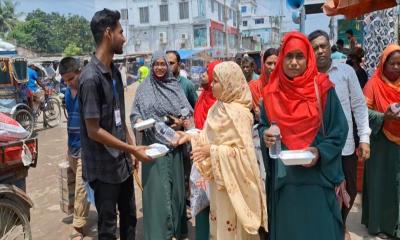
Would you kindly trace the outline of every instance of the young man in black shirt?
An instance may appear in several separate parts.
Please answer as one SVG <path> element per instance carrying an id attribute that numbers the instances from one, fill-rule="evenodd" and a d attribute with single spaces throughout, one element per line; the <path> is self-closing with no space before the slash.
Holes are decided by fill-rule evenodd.
<path id="1" fill-rule="evenodd" d="M 81 74 L 78 92 L 81 118 L 81 142 L 83 177 L 94 190 L 96 208 L 98 213 L 98 239 L 116 239 L 117 219 L 117 205 L 119 210 L 120 224 L 120 239 L 135 239 L 136 211 L 134 190 L 132 174 L 133 169 L 132 158 L 137 166 L 137 160 L 151 160 L 145 154 L 145 147 L 135 146 L 128 130 L 125 120 L 125 109 L 123 85 L 120 72 L 112 62 L 114 54 L 121 54 L 125 40 L 120 22 L 120 12 L 105 9 L 95 13 L 90 25 L 96 44 L 96 53 Z"/>

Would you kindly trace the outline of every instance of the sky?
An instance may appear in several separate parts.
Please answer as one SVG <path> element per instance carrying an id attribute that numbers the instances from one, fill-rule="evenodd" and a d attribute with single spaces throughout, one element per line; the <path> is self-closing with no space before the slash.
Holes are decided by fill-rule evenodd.
<path id="1" fill-rule="evenodd" d="M 257 0 L 258 6 L 257 10 L 257 14 L 264 15 L 273 15 L 280 12 L 280 6 L 282 1 L 282 11 L 284 16 L 284 20 L 285 24 L 289 29 L 285 29 L 288 30 L 298 29 L 298 24 L 294 24 L 292 20 L 292 12 L 296 11 L 287 6 L 286 1 L 287 0 Z M 320 14 L 314 14 L 306 16 L 305 29 L 305 33 L 308 34 L 315 30 L 320 29 L 329 32 L 329 20 L 331 19 L 322 13 Z"/>
<path id="2" fill-rule="evenodd" d="M 46 12 L 57 12 L 63 14 L 77 14 L 89 19 L 94 15 L 94 0 L 17 0 L 17 11 L 27 13 L 39 8 L 40 9 Z M 329 18 L 323 14 L 315 14 L 307 16 L 305 27 L 305 32 L 307 34 L 317 29 L 321 29 L 329 32 L 328 23 L 329 25 Z M 280 0 L 257 0 L 258 3 L 257 14 L 270 16 L 280 12 Z M 281 0 L 283 3 L 283 9 L 284 21 L 289 28 L 288 30 L 291 30 L 298 26 L 292 23 L 292 14 L 293 10 L 289 9 L 286 5 L 286 0 Z"/>
<path id="3" fill-rule="evenodd" d="M 75 14 L 83 16 L 88 19 L 90 19 L 94 13 L 94 0 L 16 0 L 17 4 L 17 11 L 20 12 L 28 13 L 36 9 L 40 9 L 45 12 L 57 12 L 61 14 Z"/>

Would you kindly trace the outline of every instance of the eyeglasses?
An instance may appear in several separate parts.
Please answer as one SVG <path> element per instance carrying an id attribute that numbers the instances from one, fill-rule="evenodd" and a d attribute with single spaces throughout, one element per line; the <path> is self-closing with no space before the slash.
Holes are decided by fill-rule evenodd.
<path id="1" fill-rule="evenodd" d="M 176 64 L 176 62 L 170 61 L 169 64 L 172 65 Z"/>

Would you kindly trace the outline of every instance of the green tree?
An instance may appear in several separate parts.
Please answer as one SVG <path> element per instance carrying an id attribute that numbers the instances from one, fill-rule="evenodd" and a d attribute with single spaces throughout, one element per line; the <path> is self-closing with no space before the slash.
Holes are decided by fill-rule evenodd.
<path id="1" fill-rule="evenodd" d="M 78 15 L 70 15 L 66 16 L 55 13 L 46 13 L 38 9 L 27 14 L 25 21 L 17 25 L 15 28 L 10 34 L 9 38 L 17 40 L 17 44 L 31 49 L 35 51 L 47 53 L 64 53 L 68 46 L 68 52 L 75 46 L 80 49 L 81 53 L 90 53 L 94 48 L 88 20 Z"/>
<path id="2" fill-rule="evenodd" d="M 13 31 L 9 34 L 9 38 L 16 39 L 18 44 L 30 49 L 40 52 L 48 52 L 49 49 L 51 49 L 49 39 L 50 34 L 51 36 L 51 32 L 46 24 L 37 19 L 34 19 L 29 21 L 18 24 Z"/>
<path id="3" fill-rule="evenodd" d="M 81 55 L 82 53 L 82 49 L 79 47 L 74 43 L 70 43 L 65 49 L 64 51 L 64 55 L 67 56 L 74 56 Z"/>
<path id="4" fill-rule="evenodd" d="M 92 35 L 90 29 L 90 24 L 86 19 L 78 15 L 74 15 L 67 18 L 63 20 L 66 22 L 60 21 L 60 27 L 58 27 L 61 36 L 63 36 L 64 44 L 67 45 L 71 42 L 75 43 L 79 47 L 81 48 L 83 52 L 88 53 L 92 52 L 94 47 L 94 43 Z"/>
<path id="5" fill-rule="evenodd" d="M 0 1 L 0 36 L 4 37 L 5 36 L 11 31 L 12 31 L 17 24 L 18 22 L 18 18 L 20 15 L 15 12 L 16 7 L 16 3 L 15 3 L 11 0 L 7 0 L 3 1 Z"/>

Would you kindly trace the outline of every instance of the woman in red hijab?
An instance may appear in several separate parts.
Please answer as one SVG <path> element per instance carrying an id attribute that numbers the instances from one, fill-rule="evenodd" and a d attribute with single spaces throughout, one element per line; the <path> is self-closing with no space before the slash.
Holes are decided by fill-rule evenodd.
<path id="1" fill-rule="evenodd" d="M 365 172 L 363 190 L 363 200 L 362 223 L 366 225 L 370 234 L 377 234 L 387 238 L 400 238 L 400 233 L 399 226 L 400 218 L 398 214 L 400 202 L 398 194 L 400 191 L 399 181 L 400 167 L 400 109 L 393 111 L 390 106 L 396 103 L 400 103 L 400 45 L 390 44 L 384 51 L 381 58 L 380 63 L 374 75 L 367 83 L 364 89 L 364 93 L 369 110 L 369 114 L 370 128 L 372 129 L 371 140 L 371 155 L 369 160 L 365 164 Z"/>
<path id="2" fill-rule="evenodd" d="M 269 48 L 264 52 L 262 62 L 262 70 L 259 79 L 257 80 L 250 81 L 249 86 L 252 94 L 253 102 L 253 108 L 257 114 L 257 111 L 259 114 L 259 102 L 262 97 L 262 91 L 264 87 L 267 83 L 269 79 L 271 74 L 275 68 L 276 63 L 278 55 L 278 50 L 274 48 Z"/>
<path id="3" fill-rule="evenodd" d="M 270 226 L 270 240 L 285 240 L 289 239 L 304 240 L 336 240 L 344 238 L 344 233 L 339 204 L 336 198 L 335 189 L 344 179 L 341 162 L 341 152 L 347 137 L 348 127 L 347 122 L 334 88 L 327 75 L 318 72 L 314 53 L 309 41 L 302 33 L 293 32 L 285 34 L 275 69 L 263 91 L 263 99 L 269 100 L 261 103 L 261 133 L 266 147 L 271 147 L 278 139 L 268 130 L 273 122 L 280 128 L 283 150 L 307 150 L 313 153 L 314 157 L 310 163 L 305 165 L 287 166 L 279 159 L 271 159 L 268 153 L 264 154 L 264 160 L 271 172 L 267 181 L 268 199 Z"/>
<path id="4" fill-rule="evenodd" d="M 205 121 L 207 117 L 208 111 L 211 107 L 216 101 L 215 97 L 213 96 L 212 91 L 211 85 L 213 80 L 213 71 L 216 65 L 222 62 L 217 60 L 218 61 L 213 61 L 208 64 L 207 67 L 207 71 L 203 74 L 202 83 L 203 90 L 200 96 L 199 97 L 194 110 L 194 117 L 195 127 L 198 129 L 202 129 Z"/>

